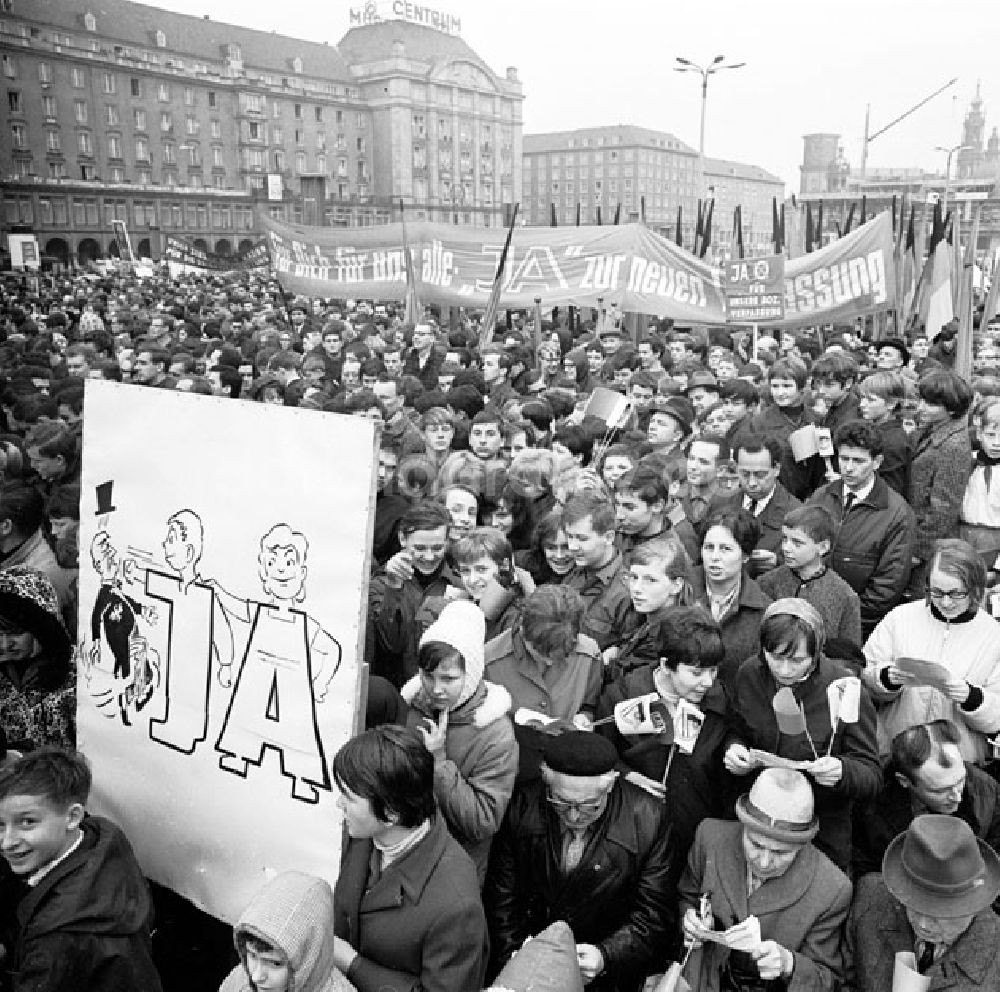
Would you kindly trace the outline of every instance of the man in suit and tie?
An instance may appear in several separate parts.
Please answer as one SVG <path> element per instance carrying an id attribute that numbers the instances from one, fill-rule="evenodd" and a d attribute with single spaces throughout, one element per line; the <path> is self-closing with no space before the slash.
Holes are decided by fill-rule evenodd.
<path id="1" fill-rule="evenodd" d="M 834 438 L 841 477 L 819 488 L 808 501 L 828 509 L 840 527 L 828 564 L 855 590 L 860 600 L 863 637 L 867 637 L 886 613 L 899 603 L 908 582 L 916 533 L 916 521 L 913 510 L 878 474 L 882 459 L 882 439 L 878 426 L 866 421 L 857 420 L 842 424 Z"/>
<path id="2" fill-rule="evenodd" d="M 738 501 L 757 518 L 761 536 L 756 546 L 757 553 L 751 563 L 751 573 L 755 576 L 777 565 L 782 539 L 782 528 L 785 515 L 802 504 L 778 480 L 781 463 L 781 444 L 776 438 L 745 434 L 737 440 L 735 454 L 739 484 Z"/>

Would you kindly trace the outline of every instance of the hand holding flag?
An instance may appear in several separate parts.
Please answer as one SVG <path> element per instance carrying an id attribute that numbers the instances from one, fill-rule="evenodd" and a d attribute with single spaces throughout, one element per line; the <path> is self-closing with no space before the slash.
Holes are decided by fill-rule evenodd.
<path id="1" fill-rule="evenodd" d="M 819 758 L 809 731 L 803 708 L 795 697 L 791 688 L 786 686 L 780 689 L 774 697 L 772 703 L 778 727 L 780 733 L 787 736 L 797 736 L 805 733 L 815 759 Z"/>

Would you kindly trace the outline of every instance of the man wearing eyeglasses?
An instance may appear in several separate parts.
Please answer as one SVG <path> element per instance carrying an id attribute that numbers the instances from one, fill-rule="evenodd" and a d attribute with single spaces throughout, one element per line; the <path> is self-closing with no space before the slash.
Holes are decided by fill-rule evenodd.
<path id="1" fill-rule="evenodd" d="M 638 992 L 646 975 L 663 972 L 676 944 L 676 894 L 669 880 L 672 846 L 664 804 L 631 783 L 620 779 L 615 769 L 617 754 L 610 741 L 586 731 L 569 731 L 553 737 L 546 747 L 541 780 L 527 783 L 515 790 L 503 825 L 495 840 L 484 894 L 494 955 L 494 973 L 516 954 L 525 940 L 539 933 L 554 920 L 566 920 L 576 937 L 578 962 L 589 992 Z"/>

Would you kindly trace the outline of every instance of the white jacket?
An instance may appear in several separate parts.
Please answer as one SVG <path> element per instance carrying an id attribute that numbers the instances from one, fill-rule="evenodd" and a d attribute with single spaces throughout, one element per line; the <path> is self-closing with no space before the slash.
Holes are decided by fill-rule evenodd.
<path id="1" fill-rule="evenodd" d="M 863 679 L 876 703 L 884 704 L 878 709 L 878 739 L 880 755 L 888 756 L 892 739 L 898 733 L 912 726 L 943 718 L 952 720 L 959 727 L 961 751 L 965 760 L 981 765 L 992 759 L 991 748 L 986 738 L 1000 732 L 1000 624 L 982 609 L 968 622 L 948 623 L 937 619 L 924 601 L 901 604 L 892 610 L 875 628 L 864 647 L 867 664 Z M 923 686 L 908 687 L 895 691 L 887 691 L 880 677 L 881 671 L 903 656 L 938 662 L 955 674 L 983 691 L 983 701 L 978 708 L 967 712 L 935 688 Z"/>

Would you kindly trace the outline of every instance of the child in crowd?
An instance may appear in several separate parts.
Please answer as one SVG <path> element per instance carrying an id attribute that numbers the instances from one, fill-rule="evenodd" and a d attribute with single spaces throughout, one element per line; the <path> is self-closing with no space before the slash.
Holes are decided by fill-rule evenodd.
<path id="1" fill-rule="evenodd" d="M 15 901 L 4 899 L 3 914 L 16 909 L 16 923 L 10 933 L 5 925 L 6 956 L 3 962 L 17 990 L 44 992 L 160 992 L 161 986 L 151 955 L 152 904 L 148 888 L 124 833 L 107 819 L 86 815 L 85 808 L 91 785 L 91 771 L 83 755 L 53 747 L 41 747 L 0 770 L 0 832 L 3 855 L 20 884 Z"/>
<path id="2" fill-rule="evenodd" d="M 823 617 L 830 638 L 845 639 L 860 646 L 862 639 L 859 598 L 850 585 L 835 572 L 827 568 L 826 559 L 835 543 L 837 527 L 832 515 L 823 506 L 807 505 L 792 510 L 785 516 L 781 549 L 785 564 L 759 577 L 758 583 L 763 591 L 774 600 L 795 596 L 811 603 Z"/>
<path id="3" fill-rule="evenodd" d="M 858 387 L 860 415 L 863 419 L 876 425 L 882 437 L 883 460 L 878 474 L 897 492 L 906 497 L 909 486 L 909 467 L 913 452 L 911 439 L 900 418 L 901 405 L 907 398 L 907 381 L 901 371 L 878 371 L 864 378 Z"/>
<path id="4" fill-rule="evenodd" d="M 995 555 L 1000 549 L 1000 439 L 1000 397 L 989 397 L 982 402 L 976 413 L 976 454 L 974 466 L 966 487 L 961 511 L 959 535 L 980 552 L 991 552 Z"/>
<path id="5" fill-rule="evenodd" d="M 691 562 L 676 534 L 668 533 L 638 547 L 629 554 L 626 577 L 630 595 L 629 599 L 602 602 L 585 618 L 584 629 L 601 647 L 609 678 L 616 678 L 640 665 L 655 662 L 659 655 L 659 630 L 664 617 L 675 607 L 692 603 L 694 598 L 689 579 Z"/>
<path id="6" fill-rule="evenodd" d="M 334 903 L 332 890 L 326 880 L 294 871 L 281 873 L 264 885 L 241 915 L 234 929 L 234 940 L 241 963 L 229 974 L 220 987 L 219 992 L 354 992 L 354 987 L 333 964 Z"/>

